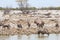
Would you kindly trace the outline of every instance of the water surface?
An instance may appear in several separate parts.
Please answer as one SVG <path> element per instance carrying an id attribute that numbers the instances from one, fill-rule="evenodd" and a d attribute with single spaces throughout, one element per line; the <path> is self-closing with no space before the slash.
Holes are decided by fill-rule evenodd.
<path id="1" fill-rule="evenodd" d="M 30 35 L 16 35 L 4 36 L 0 36 L 0 40 L 60 40 L 60 34 L 50 34 L 49 36 L 47 35 L 42 36 L 44 35 L 42 35 L 32 34 Z"/>

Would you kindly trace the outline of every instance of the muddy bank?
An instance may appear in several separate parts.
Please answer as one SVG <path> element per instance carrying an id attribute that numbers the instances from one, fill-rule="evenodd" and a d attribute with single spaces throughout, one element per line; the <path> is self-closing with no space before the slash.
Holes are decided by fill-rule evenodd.
<path id="1" fill-rule="evenodd" d="M 45 31 L 50 34 L 51 34 L 55 33 L 53 34 L 60 33 L 60 28 L 57 29 L 52 27 L 53 28 L 47 28 L 41 29 L 37 28 L 33 28 L 21 29 L 11 28 L 13 29 L 5 29 L 7 28 L 3 29 L 0 29 L 0 35 L 19 35 L 17 34 L 21 35 L 26 34 L 26 35 L 33 34 L 37 34 L 40 29 L 43 33 Z"/>

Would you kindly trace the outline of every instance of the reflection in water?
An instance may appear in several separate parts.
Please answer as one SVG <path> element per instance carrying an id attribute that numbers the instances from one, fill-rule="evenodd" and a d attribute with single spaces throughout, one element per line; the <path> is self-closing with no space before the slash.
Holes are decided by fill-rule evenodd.
<path id="1" fill-rule="evenodd" d="M 26 36 L 28 35 L 18 35 L 10 36 L 12 35 L 8 36 L 0 36 L 0 40 L 60 40 L 60 34 L 50 34 L 49 36 L 45 35 L 44 36 L 40 36 L 36 34 L 34 34 L 30 35 Z"/>

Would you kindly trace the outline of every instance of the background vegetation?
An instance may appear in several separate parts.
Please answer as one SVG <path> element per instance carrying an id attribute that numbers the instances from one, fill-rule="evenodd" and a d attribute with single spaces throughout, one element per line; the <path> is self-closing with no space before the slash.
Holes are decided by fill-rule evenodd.
<path id="1" fill-rule="evenodd" d="M 22 10 L 20 9 L 27 10 L 60 10 L 60 7 L 45 7 L 41 8 L 31 7 L 29 8 L 10 8 L 8 9 L 15 10 Z M 4 10 L 8 8 L 6 8 L 0 7 L 0 10 Z"/>

